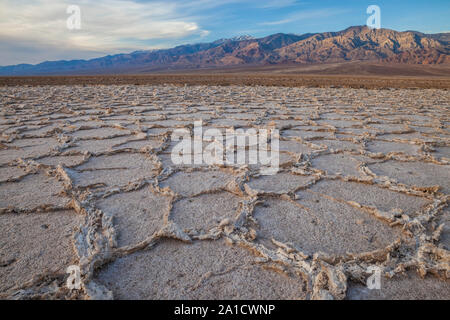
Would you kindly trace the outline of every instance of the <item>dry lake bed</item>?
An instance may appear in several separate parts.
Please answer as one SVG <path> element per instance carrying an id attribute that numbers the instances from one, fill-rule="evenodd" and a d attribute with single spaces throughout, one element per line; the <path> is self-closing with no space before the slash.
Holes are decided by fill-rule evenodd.
<path id="1" fill-rule="evenodd" d="M 293 88 L 246 86 L 103 85 L 71 86 L 23 86 L 0 87 L 0 299 L 374 299 L 450 299 L 450 91 L 436 89 L 396 89 L 378 90 L 339 88 Z M 257 165 L 175 165 L 170 157 L 176 144 L 170 137 L 179 128 L 193 129 L 194 123 L 200 119 L 205 129 L 279 129 L 279 171 L 273 175 L 262 175 Z"/>

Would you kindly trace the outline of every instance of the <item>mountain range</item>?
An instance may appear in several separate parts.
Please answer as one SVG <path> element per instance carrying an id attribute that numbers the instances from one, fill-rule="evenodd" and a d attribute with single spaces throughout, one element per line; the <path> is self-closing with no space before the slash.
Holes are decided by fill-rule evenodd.
<path id="1" fill-rule="evenodd" d="M 370 29 L 364 26 L 355 26 L 338 32 L 310 33 L 301 35 L 280 33 L 261 38 L 254 38 L 250 36 L 242 36 L 230 39 L 221 39 L 213 42 L 179 46 L 169 49 L 138 51 L 127 54 L 110 55 L 90 60 L 48 61 L 36 65 L 24 64 L 0 67 L 0 75 L 50 75 L 124 73 L 146 73 L 173 70 L 195 70 L 199 69 L 278 65 L 307 65 L 362 61 L 383 63 L 418 64 L 434 65 L 439 64 L 450 64 L 450 33 L 426 34 L 414 31 L 400 32 L 388 29 Z"/>

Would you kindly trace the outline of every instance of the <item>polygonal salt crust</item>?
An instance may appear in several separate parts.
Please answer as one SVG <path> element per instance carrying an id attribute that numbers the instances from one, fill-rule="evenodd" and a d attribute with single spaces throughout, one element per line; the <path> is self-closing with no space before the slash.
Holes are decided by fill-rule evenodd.
<path id="1" fill-rule="evenodd" d="M 404 274 L 400 274 L 390 279 L 383 276 L 381 278 L 381 290 L 370 290 L 364 284 L 350 282 L 347 292 L 347 299 L 352 300 L 450 300 L 450 280 L 442 281 L 432 276 L 427 276 L 423 279 L 416 273 L 411 271 Z"/>
<path id="2" fill-rule="evenodd" d="M 49 166 L 56 167 L 60 165 L 67 167 L 73 167 L 81 164 L 84 160 L 84 156 L 79 155 L 75 155 L 73 156 L 53 156 L 41 158 L 37 160 L 36 161 L 41 164 Z"/>
<path id="3" fill-rule="evenodd" d="M 195 121 L 202 120 L 204 121 L 210 119 L 213 115 L 214 114 L 206 113 L 198 113 L 198 112 L 194 114 L 192 113 L 180 113 L 169 115 L 168 118 L 171 119 L 182 120 L 189 121 L 192 123 Z"/>
<path id="4" fill-rule="evenodd" d="M 267 123 L 267 124 L 271 123 L 274 124 L 278 129 L 288 126 L 286 127 L 292 126 L 307 125 L 307 123 L 300 120 L 279 120 L 267 121 L 267 120 L 271 120 L 270 119 L 266 119 Z"/>
<path id="5" fill-rule="evenodd" d="M 208 141 L 204 140 L 202 141 L 199 139 L 194 139 L 194 137 L 191 137 L 191 142 L 190 140 L 191 148 L 187 150 L 186 149 L 186 153 L 190 152 L 191 155 L 196 154 L 206 154 L 207 150 L 205 149 L 213 143 L 213 141 Z M 178 147 L 181 142 L 182 142 L 184 138 L 180 138 L 179 142 L 175 140 L 170 142 L 170 143 L 167 147 L 162 153 L 165 154 L 172 154 L 173 151 L 175 147 Z M 224 137 L 222 145 L 224 149 L 224 154 L 225 152 L 225 135 L 222 137 Z M 182 156 L 184 151 L 185 150 L 179 150 L 179 153 L 174 153 L 181 156 Z M 220 130 L 224 135 L 225 133 L 226 132 L 222 129 L 217 129 Z M 248 145 L 248 139 L 245 144 Z M 201 145 L 201 148 L 196 147 Z M 233 147 L 235 147 L 234 144 Z M 218 128 L 213 128 L 216 129 Z"/>
<path id="6" fill-rule="evenodd" d="M 79 152 L 83 153 L 87 151 L 94 154 L 106 152 L 112 150 L 115 145 L 120 145 L 128 141 L 130 137 L 116 137 L 118 138 L 105 139 L 95 140 L 97 139 L 77 141 L 74 146 L 69 148 L 63 151 Z"/>
<path id="7" fill-rule="evenodd" d="M 95 157 L 90 158 L 90 160 L 77 168 L 77 170 L 94 169 L 116 169 L 120 168 L 131 169 L 140 169 L 144 172 L 151 172 L 153 169 L 153 164 L 151 160 L 146 155 L 138 153 L 129 153 L 123 152 L 114 154 Z"/>
<path id="8" fill-rule="evenodd" d="M 284 192 L 284 193 L 297 191 L 298 189 L 306 186 L 312 181 L 316 178 L 312 176 L 303 176 L 286 173 L 278 173 L 274 175 L 260 176 L 261 177 L 251 179 L 251 181 L 247 183 L 252 189 L 258 190 L 266 192 Z"/>
<path id="9" fill-rule="evenodd" d="M 411 162 L 388 161 L 386 162 L 369 165 L 369 168 L 376 174 L 380 176 L 388 176 L 395 179 L 399 182 L 411 186 L 425 187 L 440 186 L 441 188 L 441 192 L 448 194 L 450 193 L 450 165 L 439 165 L 431 163 Z"/>
<path id="10" fill-rule="evenodd" d="M 217 190 L 221 188 L 225 188 L 228 183 L 234 178 L 233 175 L 217 170 L 208 171 L 178 172 L 169 177 L 168 179 L 160 183 L 161 188 L 168 187 L 176 193 L 182 196 L 192 196 L 206 191 Z"/>
<path id="11" fill-rule="evenodd" d="M 284 141 L 279 141 L 279 151 L 284 152 L 298 153 L 307 154 L 313 152 L 313 149 L 298 141 L 294 141 L 294 140 L 289 141 L 283 140 Z"/>
<path id="12" fill-rule="evenodd" d="M 323 138 L 333 138 L 334 134 L 331 132 L 308 131 L 293 130 L 285 130 L 280 134 L 284 137 L 289 138 L 298 137 L 296 138 L 301 138 L 304 140 L 311 140 Z"/>
<path id="13" fill-rule="evenodd" d="M 345 154 L 337 153 L 339 154 L 333 154 L 325 155 L 314 158 L 311 162 L 313 168 L 325 171 L 327 175 L 335 175 L 350 176 L 355 177 L 362 176 L 358 169 L 360 162 L 353 157 Z"/>
<path id="14" fill-rule="evenodd" d="M 0 208 L 13 208 L 21 210 L 27 210 L 46 205 L 61 207 L 63 207 L 67 205 L 70 199 L 64 197 L 60 195 L 63 190 L 63 184 L 55 179 L 48 176 L 42 173 L 31 174 L 16 182 L 0 183 Z"/>
<path id="15" fill-rule="evenodd" d="M 126 128 L 126 130 L 117 128 L 115 128 L 123 131 L 121 132 L 127 132 L 132 129 L 137 127 L 136 126 L 135 121 L 138 119 L 134 116 L 128 115 L 120 119 L 109 119 L 108 117 L 102 118 L 103 123 L 109 126 L 113 127 L 119 125 L 124 128 Z"/>
<path id="16" fill-rule="evenodd" d="M 428 142 L 429 143 L 438 141 L 440 139 L 430 136 L 426 136 L 420 133 L 416 132 L 412 133 L 396 134 L 381 134 L 376 138 L 389 141 L 393 140 L 409 142 L 412 141 L 424 142 Z"/>
<path id="17" fill-rule="evenodd" d="M 441 160 L 445 160 L 450 162 L 450 147 L 437 147 L 433 153 L 431 153 L 432 156 L 436 158 Z"/>
<path id="18" fill-rule="evenodd" d="M 135 153 L 117 153 L 119 154 L 108 155 L 92 158 L 87 162 L 76 168 L 78 172 L 72 176 L 77 187 L 85 187 L 97 184 L 105 183 L 107 187 L 118 186 L 123 186 L 133 181 L 152 178 L 156 174 L 154 165 L 150 159 L 143 154 Z"/>
<path id="19" fill-rule="evenodd" d="M 362 146 L 352 142 L 343 140 L 317 140 L 312 142 L 313 144 L 318 145 L 318 146 L 323 145 L 327 146 L 330 150 L 332 149 L 336 151 L 358 151 L 362 149 Z"/>
<path id="20" fill-rule="evenodd" d="M 283 152 L 280 152 L 279 155 L 279 166 L 282 167 L 286 167 L 294 165 L 296 162 L 297 164 L 297 156 Z M 262 164 L 258 163 L 257 165 L 251 166 L 250 167 L 260 168 Z"/>
<path id="21" fill-rule="evenodd" d="M 388 189 L 368 184 L 353 182 L 345 182 L 338 180 L 324 180 L 319 182 L 307 190 L 322 194 L 338 199 L 346 201 L 352 201 L 365 206 L 374 207 L 381 211 L 388 212 L 396 209 L 400 209 L 405 213 L 411 216 L 414 216 L 415 212 L 422 209 L 425 206 L 431 202 L 423 198 L 392 191 Z"/>
<path id="22" fill-rule="evenodd" d="M 6 293 L 14 288 L 19 288 L 34 277 L 42 274 L 51 273 L 65 274 L 67 267 L 77 263 L 77 257 L 73 245 L 72 235 L 75 229 L 81 222 L 82 218 L 72 210 L 46 213 L 14 214 L 0 214 L 0 293 Z"/>
<path id="23" fill-rule="evenodd" d="M 417 131 L 421 133 L 432 134 L 438 134 L 440 133 L 436 127 L 435 125 L 434 127 L 432 123 L 429 124 L 432 126 L 417 126 L 411 125 L 409 126 L 412 130 Z"/>
<path id="24" fill-rule="evenodd" d="M 432 119 L 432 117 L 426 115 L 416 114 L 407 114 L 401 116 L 400 119 L 404 121 L 412 121 L 420 123 L 427 123 L 431 121 Z"/>
<path id="25" fill-rule="evenodd" d="M 301 123 L 289 129 L 282 131 L 285 132 L 291 132 L 294 134 L 298 134 L 297 130 L 298 131 L 307 132 L 325 132 L 328 130 L 330 130 L 330 128 L 324 126 L 310 125 L 302 125 Z"/>
<path id="26" fill-rule="evenodd" d="M 27 125 L 20 125 L 16 126 L 10 126 L 5 128 L 3 132 L 4 133 L 9 135 L 14 134 L 18 134 L 26 132 L 27 129 L 34 129 L 39 128 L 39 126 Z"/>
<path id="27" fill-rule="evenodd" d="M 329 119 L 331 120 L 320 120 L 316 121 L 320 126 L 329 125 L 338 128 L 346 128 L 356 126 L 361 126 L 362 124 L 362 122 L 357 120 L 333 120 Z"/>
<path id="28" fill-rule="evenodd" d="M 62 119 L 59 120 L 64 123 L 77 124 L 81 125 L 84 123 L 89 123 L 89 127 L 92 123 L 92 125 L 98 125 L 100 122 L 96 120 L 90 120 L 91 116 L 87 114 L 94 112 L 92 113 L 98 113 L 98 110 L 95 109 L 95 107 L 90 110 L 88 109 L 84 111 L 87 115 L 80 116 L 76 116 L 66 117 Z M 77 109 L 77 107 L 73 105 L 73 110 Z"/>
<path id="29" fill-rule="evenodd" d="M 249 121 L 247 120 L 237 120 L 224 118 L 222 119 L 211 119 L 209 125 L 212 126 L 216 127 L 233 128 L 238 128 L 248 126 Z"/>
<path id="30" fill-rule="evenodd" d="M 28 128 L 24 133 L 28 135 L 36 136 L 43 135 L 47 135 L 48 133 L 56 128 L 59 128 L 63 125 L 56 123 L 52 124 L 50 124 L 42 126 L 40 126 L 36 128 L 32 128 L 28 127 Z"/>
<path id="31" fill-rule="evenodd" d="M 248 174 L 246 189 L 258 203 L 252 215 L 234 235 L 276 251 L 282 245 L 272 243 L 272 237 L 309 254 L 320 250 L 332 254 L 350 252 L 359 253 L 385 247 L 400 236 L 404 241 L 390 256 L 389 268 L 396 269 L 400 263 L 410 263 L 418 253 L 416 242 L 433 235 L 437 247 L 449 250 L 448 208 L 440 208 L 429 221 L 421 220 L 424 229 L 416 228 L 415 223 L 389 227 L 389 222 L 376 219 L 376 215 L 407 220 L 400 211 L 415 219 L 426 204 L 442 202 L 442 195 L 429 193 L 425 198 L 392 191 L 381 186 L 399 188 L 394 183 L 362 173 L 357 176 L 377 185 L 345 182 L 361 162 L 379 174 L 385 172 L 393 180 L 397 174 L 408 183 L 429 179 L 448 185 L 447 166 L 427 163 L 434 160 L 445 163 L 449 157 L 447 143 L 450 136 L 447 108 L 448 92 L 443 90 L 370 90 L 307 88 L 192 86 L 187 87 L 115 85 L 111 86 L 46 86 L 1 88 L 0 100 L 5 100 L 0 116 L 0 210 L 3 214 L 0 221 L 0 281 L 0 296 L 10 297 L 11 282 L 3 281 L 10 271 L 21 286 L 30 273 L 22 262 L 14 260 L 18 251 L 20 257 L 38 250 L 41 257 L 51 268 L 73 256 L 60 234 L 71 222 L 54 225 L 53 220 L 61 211 L 53 212 L 40 224 L 41 215 L 36 211 L 62 209 L 72 198 L 61 197 L 63 185 L 42 173 L 23 176 L 26 166 L 12 160 L 20 158 L 50 165 L 48 175 L 59 164 L 66 166 L 75 188 L 73 195 L 87 211 L 80 223 L 98 222 L 96 208 L 112 216 L 120 251 L 98 271 L 109 282 L 117 297 L 160 298 L 174 297 L 205 298 L 304 298 L 306 285 L 302 280 L 263 269 L 261 264 L 253 264 L 253 250 L 226 247 L 222 241 L 187 244 L 159 239 L 141 252 L 131 253 L 123 247 L 138 245 L 170 222 L 174 222 L 194 239 L 216 236 L 225 224 L 233 225 L 244 197 L 228 193 L 223 188 L 239 192 L 227 183 L 235 178 L 230 170 L 202 164 L 202 172 L 193 171 L 198 165 L 186 164 L 179 173 L 168 170 L 173 143 L 156 155 L 145 152 L 143 147 L 160 147 L 164 137 L 178 127 L 184 127 L 204 118 L 203 129 L 219 127 L 223 133 L 226 127 L 263 129 L 272 126 L 278 127 L 283 138 L 292 134 L 288 141 L 280 141 L 280 166 L 283 171 L 273 176 L 259 176 L 260 165 L 237 166 L 240 174 Z M 391 162 L 359 155 L 365 151 L 388 153 L 398 151 L 423 159 L 416 169 L 427 178 L 419 178 L 395 169 Z M 405 292 L 435 295 L 441 290 L 444 297 L 449 290 L 445 285 L 428 286 L 429 277 L 424 280 L 424 288 L 417 288 L 422 280 L 412 278 L 414 285 L 395 291 L 386 286 L 386 297 L 405 296 Z M 317 184 L 302 188 L 317 175 L 295 176 L 290 172 L 297 164 L 301 170 L 306 159 L 333 175 L 342 170 L 343 177 L 321 177 Z M 160 188 L 169 187 L 181 196 L 172 200 L 152 188 L 156 174 L 160 174 Z M 349 280 L 354 276 L 352 267 L 367 267 L 359 260 L 343 262 Z M 295 195 L 254 195 L 251 188 L 277 193 L 292 192 L 299 188 Z M 347 151 L 344 160 L 323 153 L 325 148 Z M 92 227 L 88 239 L 96 239 L 105 229 Z M 106 247 L 100 246 L 91 254 L 107 255 Z M 41 236 L 34 231 L 37 226 L 53 234 Z M 228 258 L 231 249 L 235 263 L 246 263 L 235 268 Z M 136 132 L 147 132 L 148 140 L 130 141 L 142 136 Z M 428 255 L 430 266 L 441 261 L 433 255 Z M 93 156 L 81 166 L 85 150 Z M 90 185 L 92 194 L 76 188 Z M 3 181 L 20 177 L 21 181 L 9 184 Z M 65 266 L 61 266 L 59 279 L 65 278 Z M 162 172 L 158 166 L 158 157 L 166 168 Z M 286 259 L 284 267 L 292 271 L 292 265 Z M 419 152 L 416 146 L 431 142 Z M 224 270 L 213 275 L 205 270 Z M 35 167 L 31 161 L 28 167 L 32 173 Z M 56 244 L 65 243 L 61 252 Z M 5 205 L 15 214 L 6 213 Z M 72 135 L 82 139 L 67 140 Z M 348 282 L 352 296 L 353 282 Z M 415 163 L 403 162 L 408 168 Z M 29 291 L 40 290 L 39 284 Z M 233 228 L 224 228 L 226 235 Z M 68 236 L 75 232 L 67 229 Z"/>
<path id="32" fill-rule="evenodd" d="M 146 139 L 144 140 L 140 140 L 127 142 L 113 147 L 114 150 L 130 148 L 134 149 L 139 150 L 143 148 L 150 148 L 152 149 L 161 147 L 162 143 L 162 141 L 160 140 L 150 139 Z"/>
<path id="33" fill-rule="evenodd" d="M 71 176 L 74 182 L 74 186 L 79 188 L 100 189 L 113 189 L 117 187 L 123 187 L 135 182 L 142 180 L 146 178 L 150 178 L 154 176 L 153 174 L 143 175 L 141 169 L 110 169 L 106 170 L 102 170 L 86 171 L 75 174 Z"/>
<path id="34" fill-rule="evenodd" d="M 100 120 L 89 120 L 81 118 L 82 119 L 76 118 L 70 118 L 70 120 L 65 120 L 66 129 L 70 131 L 73 131 L 73 129 L 77 130 L 82 127 L 90 127 L 94 128 L 98 127 L 104 122 L 99 119 Z"/>
<path id="35" fill-rule="evenodd" d="M 0 149 L 0 165 L 8 163 L 15 159 L 20 158 L 26 159 L 45 155 L 52 151 L 59 144 L 57 140 L 53 138 L 34 138 L 32 139 L 27 139 L 17 140 L 9 144 L 5 144 L 11 149 Z"/>
<path id="36" fill-rule="evenodd" d="M 369 143 L 368 143 L 366 147 L 368 151 L 375 153 L 380 153 L 387 154 L 392 152 L 401 153 L 412 156 L 418 156 L 419 154 L 420 147 L 417 145 L 402 143 L 393 142 L 379 141 L 374 141 Z"/>
<path id="37" fill-rule="evenodd" d="M 223 241 L 199 241 L 187 244 L 171 240 L 159 242 L 152 250 L 138 252 L 116 260 L 98 271 L 96 281 L 111 289 L 116 299 L 185 299 L 189 300 L 212 299 L 304 299 L 306 295 L 305 289 L 306 285 L 304 280 L 293 273 L 289 275 L 271 270 L 266 269 L 262 266 L 254 263 L 255 258 L 243 248 L 227 246 Z"/>
<path id="38" fill-rule="evenodd" d="M 334 201 L 308 193 L 302 192 L 297 204 L 285 200 L 275 199 L 266 199 L 264 204 L 256 207 L 254 215 L 259 224 L 258 241 L 270 247 L 272 239 L 280 242 L 291 243 L 296 248 L 307 254 L 312 254 L 319 251 L 331 254 L 344 254 L 348 252 L 356 253 L 369 251 L 387 246 L 398 237 L 400 233 L 362 211 L 345 204 Z"/>
<path id="39" fill-rule="evenodd" d="M 147 186 L 137 191 L 116 194 L 98 201 L 97 206 L 106 214 L 113 217 L 114 227 L 117 233 L 118 247 L 136 244 L 143 241 L 151 236 L 163 227 L 164 215 L 169 213 L 169 198 L 161 195 L 154 194 Z"/>
<path id="40" fill-rule="evenodd" d="M 339 113 L 335 111 L 327 113 L 321 113 L 320 118 L 324 120 L 339 120 L 344 119 L 351 120 L 352 118 L 352 116 L 347 115 Z"/>
<path id="41" fill-rule="evenodd" d="M 175 164 L 170 153 L 164 153 L 158 154 L 158 158 L 161 162 L 164 168 L 172 167 L 173 168 L 182 170 L 191 169 L 197 169 L 201 168 L 204 169 L 209 167 L 209 165 L 202 161 L 202 163 L 198 164 L 193 163 L 193 157 L 189 158 L 192 159 L 186 164 L 181 163 L 179 164 Z"/>
<path id="42" fill-rule="evenodd" d="M 159 126 L 165 127 L 169 127 L 186 128 L 194 123 L 188 120 L 160 120 L 157 122 Z"/>
<path id="43" fill-rule="evenodd" d="M 164 134 L 168 132 L 173 130 L 170 128 L 161 128 L 157 127 L 155 128 L 151 128 L 147 130 L 147 132 L 149 135 L 150 136 L 159 136 Z"/>
<path id="44" fill-rule="evenodd" d="M 246 113 L 239 113 L 231 112 L 229 113 L 232 118 L 238 121 L 241 120 L 253 120 L 259 117 L 261 115 L 253 113 L 249 113 L 245 112 Z M 226 112 L 225 114 L 227 114 Z"/>
<path id="45" fill-rule="evenodd" d="M 450 131 L 446 130 L 448 131 L 441 130 L 445 132 L 438 132 L 431 134 L 430 135 L 434 137 L 438 140 L 446 140 L 450 139 Z"/>
<path id="46" fill-rule="evenodd" d="M 370 134 L 376 134 L 377 132 L 375 129 L 371 128 L 339 128 L 338 131 L 339 134 L 336 134 L 337 139 L 338 138 L 342 137 L 343 138 L 353 138 L 351 137 L 357 135 Z"/>
<path id="47" fill-rule="evenodd" d="M 129 135 L 131 131 L 118 129 L 117 128 L 103 127 L 104 128 L 89 129 L 85 130 L 81 130 L 70 133 L 71 136 L 84 139 L 89 138 L 94 138 L 103 139 L 112 136 L 118 136 Z"/>
<path id="48" fill-rule="evenodd" d="M 0 181 L 5 181 L 18 178 L 26 174 L 27 172 L 22 168 L 21 168 L 14 166 L 7 166 L 3 167 L 0 167 Z"/>
<path id="49" fill-rule="evenodd" d="M 237 211 L 241 199 L 239 197 L 227 192 L 221 192 L 219 193 L 205 194 L 192 198 L 188 198 L 180 200 L 174 203 L 170 216 L 170 220 L 172 220 L 179 225 L 181 229 L 196 230 L 200 232 L 207 232 L 212 228 L 218 226 L 223 220 L 227 218 L 231 219 L 235 218 Z"/>
<path id="50" fill-rule="evenodd" d="M 373 124 L 369 124 L 368 127 L 375 128 L 377 131 L 386 133 L 402 131 L 406 131 L 407 129 L 404 125 L 395 123 L 389 124 L 390 123 L 375 124 L 371 123 Z"/>

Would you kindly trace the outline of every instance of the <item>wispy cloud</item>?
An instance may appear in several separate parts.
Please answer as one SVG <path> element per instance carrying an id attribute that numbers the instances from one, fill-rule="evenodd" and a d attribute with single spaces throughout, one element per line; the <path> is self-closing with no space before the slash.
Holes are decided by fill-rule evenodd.
<path id="1" fill-rule="evenodd" d="M 116 53 L 125 50 L 129 51 L 148 48 L 148 40 L 175 39 L 195 35 L 201 37 L 207 35 L 208 31 L 203 29 L 190 17 L 183 12 L 178 3 L 158 2 L 145 3 L 128 0 L 87 0 L 75 1 L 81 9 L 81 30 L 67 30 L 66 21 L 69 16 L 66 12 L 67 7 L 74 2 L 69 0 L 56 1 L 48 0 L 3 0 L 0 4 L 0 41 L 5 50 L 0 53 L 1 64 L 15 63 L 15 57 L 3 44 L 14 42 L 15 47 L 21 46 L 24 54 L 27 42 L 30 53 L 42 46 L 47 47 L 49 58 L 59 56 L 58 51 L 68 52 L 72 51 L 77 53 L 83 51 L 94 55 L 100 52 Z M 34 62 L 41 61 L 39 56 Z"/>
<path id="2" fill-rule="evenodd" d="M 284 18 L 279 20 L 260 23 L 260 25 L 270 26 L 286 24 L 310 19 L 316 19 L 325 18 L 341 14 L 348 12 L 348 10 L 339 9 L 331 8 L 326 9 L 314 10 L 305 10 L 293 13 L 288 15 Z"/>
<path id="3" fill-rule="evenodd" d="M 299 4 L 301 2 L 297 0 L 270 0 L 265 2 L 260 3 L 259 7 L 268 9 L 279 8 L 291 7 Z"/>
<path id="4" fill-rule="evenodd" d="M 212 41 L 216 39 L 250 33 L 255 36 L 264 36 L 272 33 L 283 32 L 289 33 L 299 29 L 297 22 L 301 22 L 302 32 L 316 32 L 318 27 L 324 31 L 366 22 L 366 9 L 357 1 L 329 4 L 338 8 L 324 8 L 324 1 L 292 0 L 105 0 L 0 0 L 0 65 L 23 63 L 36 63 L 46 60 L 75 59 L 86 59 L 108 54 L 123 53 L 140 50 L 172 47 L 180 44 Z M 389 12 L 396 12 L 408 8 L 408 12 L 403 13 L 403 22 L 397 14 L 394 28 L 402 30 L 415 29 L 418 20 L 421 30 L 448 30 L 448 23 L 445 19 L 448 8 L 443 4 L 438 5 L 430 2 L 427 21 L 424 17 L 425 8 L 417 2 L 415 6 L 406 0 L 391 1 L 383 5 L 384 21 L 389 21 Z M 81 30 L 67 30 L 66 21 L 69 16 L 66 12 L 68 5 L 79 5 L 81 9 Z"/>

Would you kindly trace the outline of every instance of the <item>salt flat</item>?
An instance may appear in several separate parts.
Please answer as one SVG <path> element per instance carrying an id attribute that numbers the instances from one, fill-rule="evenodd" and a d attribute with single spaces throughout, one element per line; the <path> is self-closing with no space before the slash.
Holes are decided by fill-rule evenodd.
<path id="1" fill-rule="evenodd" d="M 409 90 L 405 89 L 376 90 L 341 88 L 292 88 L 251 86 L 90 85 L 86 86 L 34 86 L 0 87 L 0 297 L 8 299 L 334 299 L 450 299 L 450 166 L 450 91 L 434 89 Z M 277 128 L 280 132 L 280 169 L 276 175 L 262 176 L 257 166 L 195 165 L 174 165 L 170 158 L 174 145 L 170 135 L 177 128 L 190 128 L 201 119 L 205 128 Z M 81 290 L 68 290 L 66 269 L 73 264 L 81 269 Z M 369 290 L 366 286 L 370 266 L 381 269 L 381 290 Z"/>

